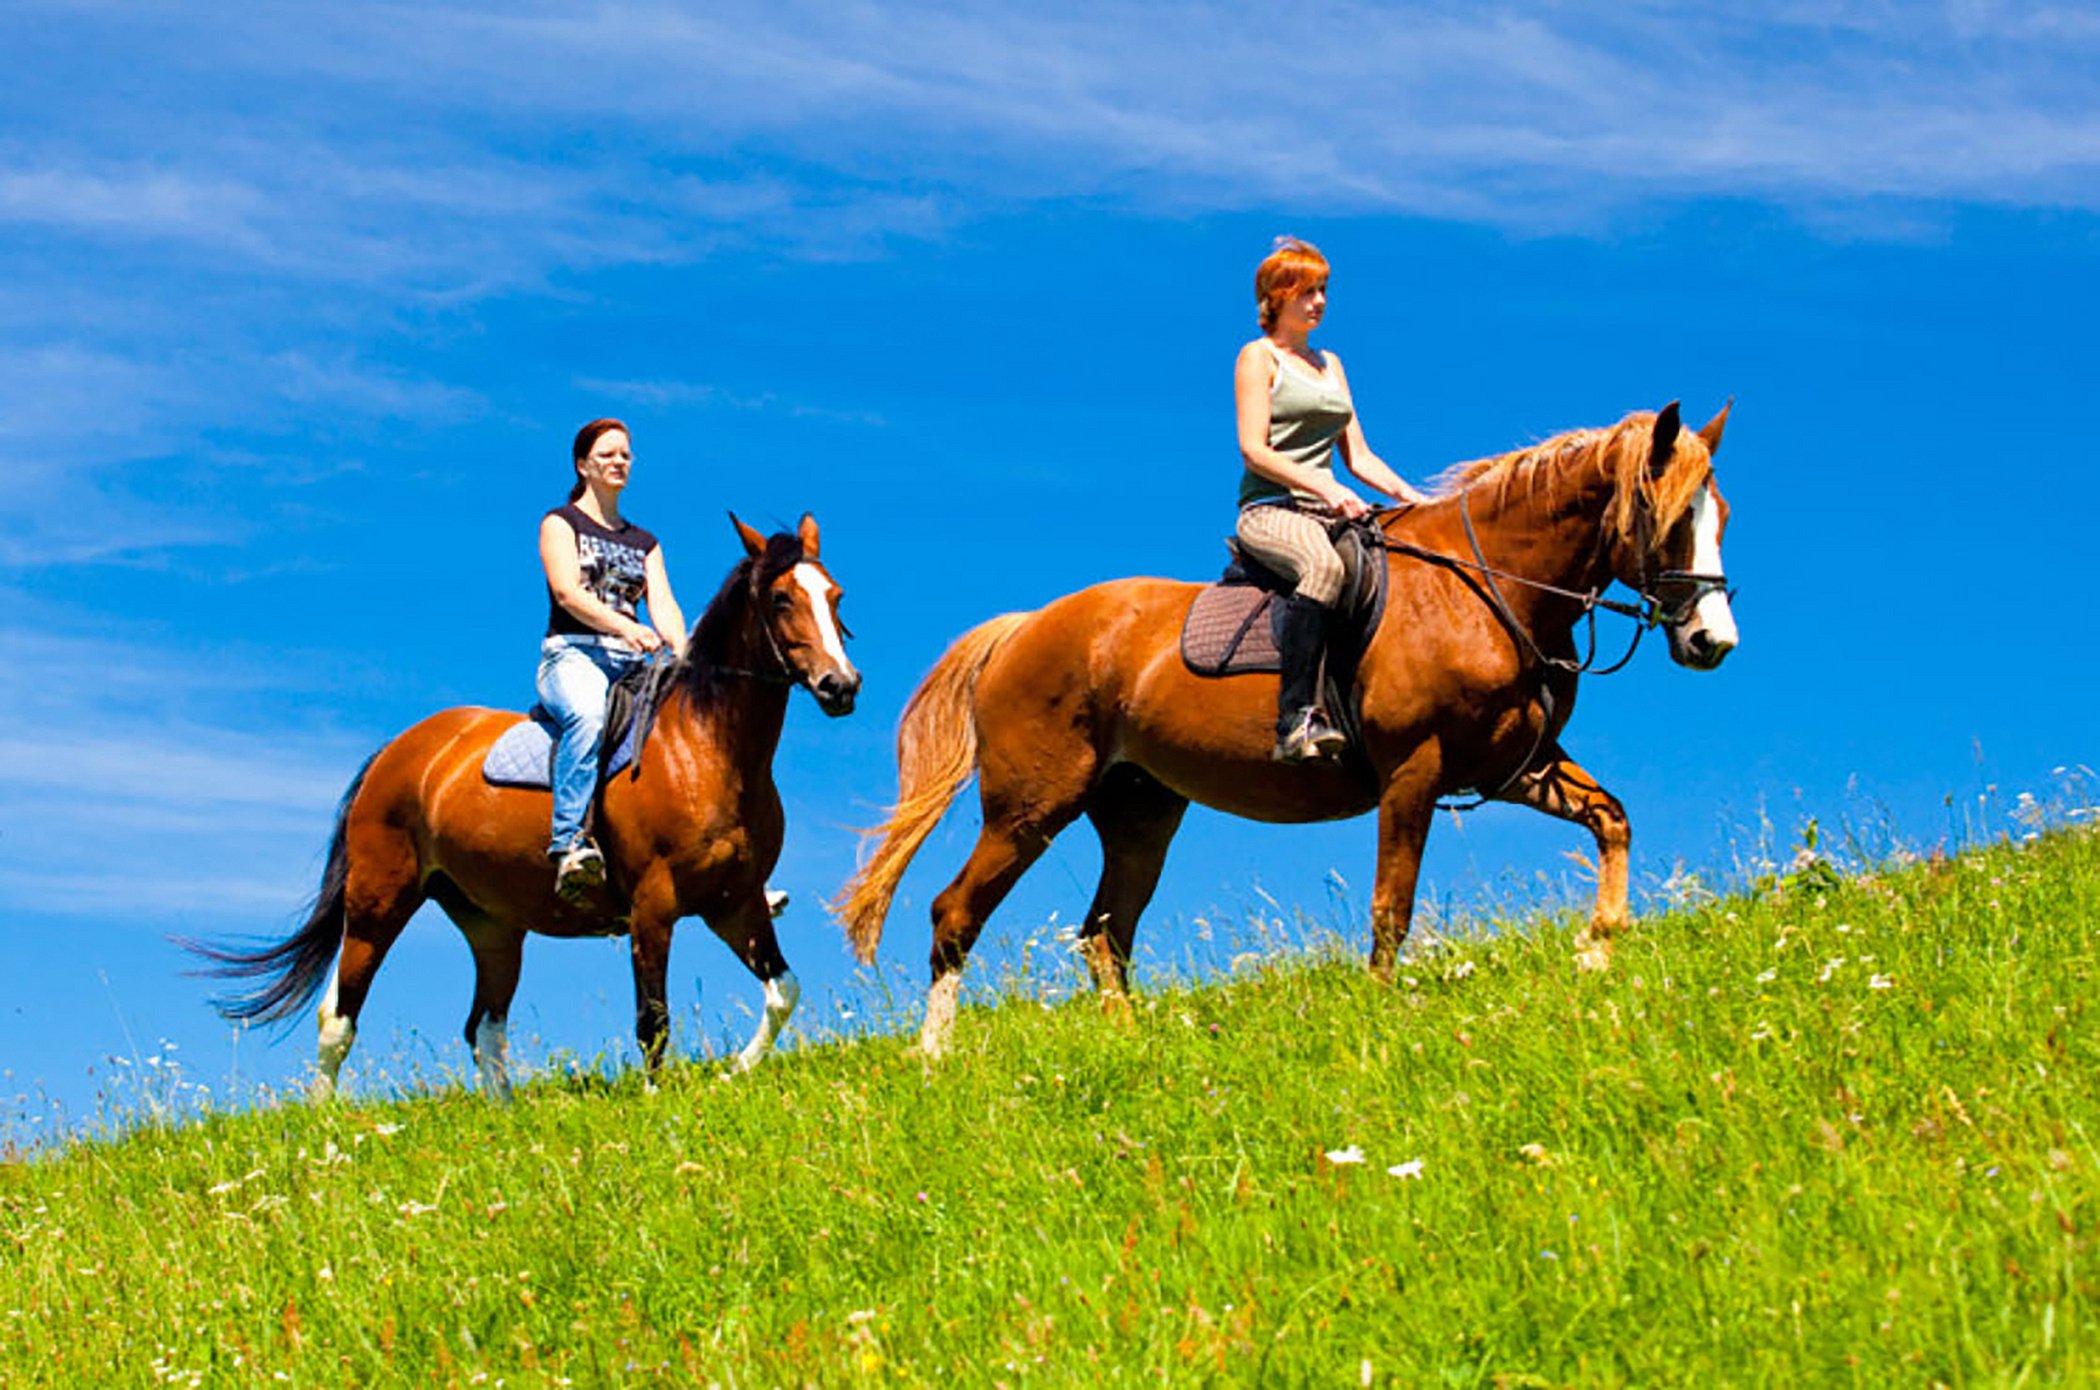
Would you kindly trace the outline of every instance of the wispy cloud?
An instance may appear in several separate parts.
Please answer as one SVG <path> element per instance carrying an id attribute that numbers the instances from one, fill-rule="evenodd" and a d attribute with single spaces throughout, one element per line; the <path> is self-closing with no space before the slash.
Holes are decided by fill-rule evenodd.
<path id="1" fill-rule="evenodd" d="M 879 427 L 885 422 L 879 413 L 841 409 L 786 399 L 774 393 L 747 394 L 730 391 L 709 383 L 667 379 L 619 380 L 586 377 L 575 379 L 578 388 L 613 400 L 657 407 L 711 407 L 743 412 L 776 413 L 793 417 Z"/>
<path id="2" fill-rule="evenodd" d="M 0 693 L 0 908 L 51 914 L 92 914 L 116 910 L 149 925 L 177 906 L 288 912 L 307 889 L 338 797 L 369 748 L 369 736 L 301 725 L 286 714 L 288 700 L 326 687 L 329 664 L 227 650 L 206 653 L 110 628 L 78 636 L 79 619 L 17 593 L 0 593 L 18 621 L 0 628 L 0 666 L 37 677 L 10 681 Z"/>

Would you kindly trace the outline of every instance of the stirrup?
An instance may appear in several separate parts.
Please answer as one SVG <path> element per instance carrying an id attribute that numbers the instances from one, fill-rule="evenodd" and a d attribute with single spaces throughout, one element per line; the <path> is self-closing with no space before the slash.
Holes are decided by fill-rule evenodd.
<path id="1" fill-rule="evenodd" d="M 1272 755 L 1272 760 L 1292 763 L 1336 760 L 1349 745 L 1346 736 L 1327 722 L 1323 714 L 1315 707 L 1307 707 L 1294 716 L 1286 730 L 1280 734 Z"/>
<path id="2" fill-rule="evenodd" d="M 558 896 L 573 903 L 584 902 L 606 883 L 606 866 L 601 851 L 587 839 L 579 839 L 559 856 L 556 866 L 556 892 Z"/>

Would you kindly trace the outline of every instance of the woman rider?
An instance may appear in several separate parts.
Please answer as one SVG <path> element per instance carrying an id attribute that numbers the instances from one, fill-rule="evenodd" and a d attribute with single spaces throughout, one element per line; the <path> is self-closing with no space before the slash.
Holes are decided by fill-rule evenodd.
<path id="1" fill-rule="evenodd" d="M 1338 445 L 1345 465 L 1359 481 L 1401 502 L 1419 502 L 1423 495 L 1397 476 L 1366 444 L 1339 356 L 1310 348 L 1308 338 L 1323 316 L 1330 265 L 1311 244 L 1285 237 L 1258 267 L 1255 284 L 1262 335 L 1242 347 L 1235 368 L 1236 429 L 1244 464 L 1236 534 L 1243 550 L 1293 584 L 1278 633 L 1282 670 L 1275 759 L 1290 762 L 1337 757 L 1348 741 L 1319 708 L 1319 672 L 1330 608 L 1340 596 L 1346 567 L 1331 538 L 1343 523 L 1368 514 L 1371 507 L 1335 477 L 1333 464 Z"/>
<path id="2" fill-rule="evenodd" d="M 668 581 L 661 548 L 653 534 L 620 516 L 619 498 L 629 479 L 632 461 L 629 432 L 620 420 L 607 418 L 590 421 L 576 434 L 571 455 L 577 479 L 565 504 L 544 514 L 538 543 L 549 594 L 549 620 L 536 682 L 537 695 L 559 726 L 552 773 L 553 811 L 549 856 L 556 865 L 558 893 L 570 898 L 583 897 L 606 881 L 601 851 L 583 834 L 583 822 L 596 790 L 600 742 L 611 683 L 657 650 L 680 651 L 686 624 Z M 638 620 L 637 604 L 646 602 L 649 624 Z"/>

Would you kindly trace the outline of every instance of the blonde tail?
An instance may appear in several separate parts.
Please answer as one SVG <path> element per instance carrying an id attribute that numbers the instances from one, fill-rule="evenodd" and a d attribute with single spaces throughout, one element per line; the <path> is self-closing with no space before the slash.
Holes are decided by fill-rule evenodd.
<path id="1" fill-rule="evenodd" d="M 886 822 L 863 833 L 868 838 L 881 837 L 875 849 L 830 905 L 844 926 L 856 957 L 864 964 L 873 961 L 892 898 L 908 864 L 976 768 L 977 744 L 973 700 L 977 678 L 1002 643 L 1033 614 L 1008 612 L 979 625 L 954 642 L 911 697 L 898 729 L 899 799 Z"/>

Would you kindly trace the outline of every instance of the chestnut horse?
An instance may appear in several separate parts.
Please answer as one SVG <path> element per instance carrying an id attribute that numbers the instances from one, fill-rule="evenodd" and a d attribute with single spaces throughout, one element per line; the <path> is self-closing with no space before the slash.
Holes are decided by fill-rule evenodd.
<path id="1" fill-rule="evenodd" d="M 1610 429 L 1577 431 L 1456 469 L 1437 500 L 1379 515 L 1389 566 L 1388 607 L 1358 671 L 1363 742 L 1344 762 L 1287 764 L 1271 761 L 1276 676 L 1196 677 L 1181 662 L 1177 637 L 1199 585 L 1144 577 L 1098 584 L 1031 612 L 998 616 L 959 638 L 915 692 L 899 725 L 900 796 L 873 852 L 834 904 L 860 959 L 872 959 L 894 891 L 908 863 L 971 774 L 979 776 L 983 827 L 966 865 L 932 905 L 931 985 L 920 1044 L 931 1055 L 947 1046 L 963 964 L 986 919 L 1052 838 L 1083 813 L 1103 845 L 1103 873 L 1081 930 L 1081 948 L 1109 1008 L 1125 1008 L 1126 970 L 1136 927 L 1189 801 L 1265 822 L 1308 822 L 1379 812 L 1370 970 L 1390 979 L 1409 926 L 1420 858 L 1439 798 L 1466 787 L 1587 826 L 1598 844 L 1599 888 L 1579 960 L 1593 969 L 1608 963 L 1612 940 L 1628 923 L 1628 822 L 1622 805 L 1562 749 L 1558 738 L 1575 701 L 1577 629 L 1615 579 L 1642 592 L 1645 618 L 1667 628 L 1673 659 L 1696 670 L 1716 667 L 1737 641 L 1719 554 L 1728 511 L 1712 480 L 1727 409 L 1697 433 L 1683 430 L 1675 402 L 1659 413 L 1634 413 Z"/>
<path id="2" fill-rule="evenodd" d="M 426 900 L 435 900 L 465 935 L 476 961 L 476 988 L 465 1031 L 486 1094 L 509 1096 L 505 1024 L 529 930 L 563 938 L 627 933 L 631 940 L 638 1042 L 651 1071 L 661 1065 L 667 1042 L 666 972 L 674 922 L 699 914 L 765 986 L 764 1018 L 734 1065 L 745 1071 L 767 1055 L 800 994 L 779 948 L 764 889 L 782 844 L 784 816 L 771 771 L 791 685 L 804 685 L 829 716 L 850 713 L 862 680 L 843 650 L 838 587 L 819 559 L 819 527 L 805 514 L 796 532 L 766 537 L 732 517 L 746 552 L 697 623 L 675 667 L 636 767 L 608 779 L 595 832 L 608 864 L 608 886 L 600 900 L 578 907 L 558 897 L 546 850 L 551 812 L 550 792 L 488 785 L 480 769 L 491 744 L 524 716 L 472 706 L 441 711 L 410 728 L 378 751 L 353 782 L 342 801 L 320 893 L 306 923 L 282 943 L 258 949 L 195 946 L 219 965 L 211 973 L 266 982 L 218 1007 L 230 1019 L 287 1019 L 310 1003 L 335 965 L 319 1015 L 317 1097 L 331 1095 L 374 975 L 407 921 Z"/>

